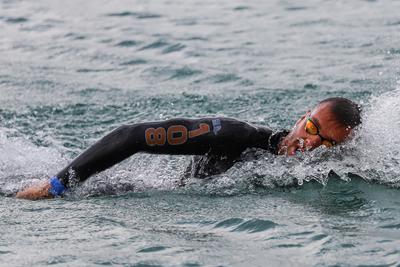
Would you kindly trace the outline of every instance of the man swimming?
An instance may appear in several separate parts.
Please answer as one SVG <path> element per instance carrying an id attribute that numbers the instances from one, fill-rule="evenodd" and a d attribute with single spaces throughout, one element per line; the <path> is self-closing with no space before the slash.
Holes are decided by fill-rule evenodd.
<path id="1" fill-rule="evenodd" d="M 32 200 L 62 196 L 69 187 L 72 179 L 83 182 L 92 175 L 100 172 L 120 162 L 138 152 L 143 152 L 159 154 L 196 155 L 192 161 L 189 171 L 190 176 L 200 178 L 221 173 L 233 166 L 234 162 L 238 161 L 244 151 L 248 148 L 254 148 L 265 149 L 272 153 L 282 155 L 294 155 L 298 151 L 302 152 L 313 149 L 322 145 L 329 147 L 342 143 L 351 135 L 353 129 L 361 123 L 360 107 L 352 101 L 345 98 L 336 97 L 323 100 L 311 111 L 306 112 L 296 123 L 291 131 L 282 131 L 274 132 L 268 128 L 260 126 L 254 126 L 238 120 L 229 118 L 171 119 L 166 121 L 141 123 L 122 126 L 114 130 L 86 150 L 56 175 L 47 181 L 38 185 L 31 186 L 17 193 L 18 198 L 32 199 Z"/>

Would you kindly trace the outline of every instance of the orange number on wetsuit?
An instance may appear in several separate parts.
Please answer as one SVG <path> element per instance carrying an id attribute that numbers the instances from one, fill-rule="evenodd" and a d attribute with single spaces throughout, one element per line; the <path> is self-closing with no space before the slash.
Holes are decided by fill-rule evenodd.
<path id="1" fill-rule="evenodd" d="M 208 124 L 204 123 L 200 123 L 198 129 L 192 130 L 189 133 L 189 138 L 194 138 L 196 137 L 207 133 L 210 132 L 210 128 Z"/>
<path id="2" fill-rule="evenodd" d="M 173 125 L 168 128 L 167 135 L 167 140 L 170 145 L 177 145 L 184 144 L 187 140 L 187 128 L 181 125 Z"/>
<path id="3" fill-rule="evenodd" d="M 166 141 L 171 145 L 180 145 L 186 143 L 188 138 L 194 138 L 199 136 L 210 132 L 210 126 L 205 123 L 200 123 L 198 129 L 195 129 L 188 132 L 187 128 L 182 125 L 173 125 L 168 128 L 167 131 L 162 127 L 156 128 L 149 128 L 145 130 L 145 137 L 147 145 L 152 146 L 156 146 L 156 145 L 160 146 L 165 145 Z"/>
<path id="4" fill-rule="evenodd" d="M 164 128 L 160 127 L 158 128 L 150 128 L 146 129 L 145 134 L 146 143 L 150 146 L 160 145 L 164 145 L 166 141 L 166 132 Z"/>

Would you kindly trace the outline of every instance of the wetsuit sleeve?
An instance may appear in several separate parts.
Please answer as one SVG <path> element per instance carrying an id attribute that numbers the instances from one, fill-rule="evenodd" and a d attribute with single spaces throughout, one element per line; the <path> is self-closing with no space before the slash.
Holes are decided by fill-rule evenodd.
<path id="1" fill-rule="evenodd" d="M 267 141 L 271 134 L 270 130 L 265 128 L 261 129 L 244 122 L 233 119 L 225 118 L 206 118 L 202 119 L 175 119 L 159 122 L 149 122 L 122 126 L 116 129 L 101 139 L 81 154 L 56 175 L 66 187 L 69 185 L 69 180 L 72 176 L 79 181 L 83 181 L 93 174 L 100 172 L 120 162 L 130 156 L 138 152 L 142 152 L 162 154 L 201 155 L 212 153 L 224 155 L 232 155 L 237 154 L 249 147 L 260 147 L 268 150 Z"/>

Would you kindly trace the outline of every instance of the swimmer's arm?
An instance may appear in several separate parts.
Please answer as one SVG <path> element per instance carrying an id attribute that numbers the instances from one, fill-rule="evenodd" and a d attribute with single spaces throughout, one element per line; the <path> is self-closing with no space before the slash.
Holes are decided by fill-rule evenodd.
<path id="1" fill-rule="evenodd" d="M 257 129 L 246 123 L 234 119 L 224 118 L 205 118 L 203 119 L 174 119 L 158 122 L 151 122 L 120 126 L 90 147 L 75 159 L 60 172 L 56 175 L 62 183 L 68 186 L 69 179 L 74 176 L 74 178 L 81 182 L 93 175 L 109 168 L 138 152 L 144 152 L 157 154 L 184 155 L 203 155 L 212 152 L 228 154 L 243 150 L 248 146 L 249 136 Z"/>
<path id="2" fill-rule="evenodd" d="M 132 155 L 138 152 L 144 152 L 162 154 L 203 155 L 211 152 L 225 154 L 237 154 L 249 147 L 254 146 L 254 142 L 258 140 L 259 136 L 257 128 L 247 123 L 233 119 L 223 118 L 206 118 L 193 120 L 185 119 L 175 119 L 159 122 L 142 123 L 122 126 L 116 129 L 101 139 L 81 154 L 56 175 L 57 179 L 65 189 L 69 186 L 69 181 L 72 176 L 79 181 L 84 181 L 92 175 L 100 172 L 122 161 Z M 46 191 L 45 186 L 36 190 L 37 194 L 33 196 L 29 193 L 20 192 L 17 196 L 33 198 L 41 196 L 47 197 L 52 195 Z M 263 141 L 270 135 L 270 131 L 262 131 Z M 60 190 L 60 195 L 64 190 Z"/>

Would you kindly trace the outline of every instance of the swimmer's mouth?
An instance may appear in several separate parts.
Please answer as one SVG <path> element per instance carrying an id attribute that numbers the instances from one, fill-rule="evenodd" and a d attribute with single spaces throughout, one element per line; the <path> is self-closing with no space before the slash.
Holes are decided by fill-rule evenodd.
<path id="1" fill-rule="evenodd" d="M 279 154 L 283 155 L 284 154 L 291 156 L 295 155 L 298 153 L 303 153 L 307 151 L 310 151 L 314 149 L 312 146 L 306 146 L 304 139 L 299 138 L 290 145 L 288 146 L 283 146 L 278 153 Z"/>
<path id="2" fill-rule="evenodd" d="M 313 150 L 314 148 L 311 146 L 306 146 L 304 139 L 302 139 L 298 138 L 295 144 L 295 148 L 292 153 L 291 155 L 294 155 L 298 153 L 296 152 L 300 152 L 302 153 Z"/>
<path id="3" fill-rule="evenodd" d="M 295 145 L 295 149 L 293 151 L 292 155 L 294 155 L 298 152 L 304 153 L 305 152 L 304 141 L 303 139 L 297 139 Z"/>
<path id="4" fill-rule="evenodd" d="M 305 148 L 300 146 L 296 146 L 296 147 L 292 153 L 291 155 L 296 155 L 298 153 L 303 153 L 307 150 Z"/>

